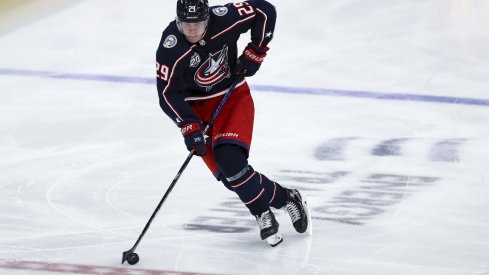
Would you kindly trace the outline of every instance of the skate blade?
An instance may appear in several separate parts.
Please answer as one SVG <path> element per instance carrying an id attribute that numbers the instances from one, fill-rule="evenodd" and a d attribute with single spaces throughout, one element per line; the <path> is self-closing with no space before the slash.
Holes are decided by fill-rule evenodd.
<path id="1" fill-rule="evenodd" d="M 277 246 L 279 244 L 283 241 L 283 238 L 282 238 L 280 233 L 275 233 L 277 234 L 272 235 L 265 239 L 269 245 L 271 245 L 273 247 Z"/>

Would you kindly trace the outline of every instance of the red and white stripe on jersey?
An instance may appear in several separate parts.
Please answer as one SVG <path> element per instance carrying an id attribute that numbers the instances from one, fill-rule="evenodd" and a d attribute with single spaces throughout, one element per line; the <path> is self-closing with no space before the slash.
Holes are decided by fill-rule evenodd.
<path id="1" fill-rule="evenodd" d="M 251 16 L 244 19 L 238 21 L 229 27 L 217 34 L 212 37 L 211 40 L 213 40 L 217 38 L 223 34 L 229 31 L 238 25 L 244 22 L 249 21 L 249 20 L 254 18 L 256 16 L 255 14 Z"/>
<path id="2" fill-rule="evenodd" d="M 182 118 L 180 115 L 172 105 L 171 105 L 166 96 L 166 93 L 171 84 L 173 78 L 172 78 L 177 66 L 178 66 L 178 63 L 188 55 L 189 55 L 192 50 L 192 49 L 196 47 L 196 45 L 193 45 L 192 47 L 179 58 L 177 60 L 172 67 L 172 68 L 168 82 L 165 88 L 162 93 L 162 95 L 165 100 L 165 101 L 167 104 L 176 115 L 177 117 L 178 118 L 182 120 Z"/>
<path id="3" fill-rule="evenodd" d="M 258 45 L 258 47 L 261 47 L 264 39 L 265 37 L 265 29 L 267 21 L 267 19 L 268 19 L 266 14 L 261 10 L 257 8 L 256 9 L 257 11 L 261 13 L 264 17 L 264 21 L 262 29 L 262 37 Z"/>
<path id="4" fill-rule="evenodd" d="M 199 85 L 204 86 L 214 85 L 219 82 L 227 76 L 225 73 L 220 72 L 219 68 L 211 74 L 207 76 L 204 76 L 198 72 L 202 70 L 200 70 L 196 71 L 195 77 L 196 81 Z M 223 65 L 220 65 L 221 69 Z"/>
<path id="5" fill-rule="evenodd" d="M 186 97 L 184 100 L 186 101 L 190 101 L 203 100 L 212 98 L 220 96 L 225 94 L 228 92 L 228 88 L 208 96 Z M 238 83 L 235 87 L 236 88 L 237 88 L 244 84 L 246 80 L 242 80 L 242 81 Z"/>

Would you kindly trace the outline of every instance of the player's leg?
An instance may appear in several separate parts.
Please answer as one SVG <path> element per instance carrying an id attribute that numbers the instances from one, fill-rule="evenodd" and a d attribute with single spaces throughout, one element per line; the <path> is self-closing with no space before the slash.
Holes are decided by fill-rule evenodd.
<path id="1" fill-rule="evenodd" d="M 233 171 L 229 174 L 242 174 L 240 167 L 249 167 L 244 169 L 248 171 L 247 175 L 253 171 L 258 179 L 259 184 L 265 191 L 264 195 L 269 206 L 273 207 L 277 209 L 283 208 L 288 213 L 297 232 L 302 233 L 309 232 L 307 233 L 312 234 L 312 227 L 311 218 L 308 207 L 307 198 L 296 189 L 289 189 L 285 188 L 278 183 L 269 179 L 264 175 L 254 170 L 247 162 L 244 153 L 239 154 L 239 151 L 243 151 L 245 149 L 232 145 L 223 145 L 216 148 L 215 150 L 217 156 L 220 160 L 218 162 L 231 166 L 236 165 L 235 167 L 225 168 L 226 171 Z M 233 187 L 234 183 L 229 181 L 229 178 L 221 175 L 221 180 L 228 189 L 233 190 L 238 193 L 242 192 L 247 190 L 237 190 Z M 224 172 L 223 168 L 220 169 Z M 257 180 L 252 178 L 251 180 Z"/>
<path id="2" fill-rule="evenodd" d="M 259 179 L 259 183 L 265 191 L 266 200 L 268 201 L 269 206 L 279 209 L 282 208 L 288 213 L 297 232 L 301 233 L 308 232 L 312 235 L 312 229 L 311 218 L 308 207 L 306 197 L 297 190 L 285 188 L 278 183 L 269 179 L 267 176 L 255 171 Z M 253 130 L 254 110 L 253 101 L 248 89 L 247 89 L 240 100 L 239 107 L 235 107 L 235 111 L 228 119 L 227 127 L 231 127 L 239 128 L 241 140 L 237 137 L 238 144 L 246 144 L 242 146 L 247 158 Z M 247 137 L 250 139 L 243 138 L 241 137 Z"/>
<path id="3" fill-rule="evenodd" d="M 251 143 L 254 115 L 254 104 L 248 86 L 244 84 L 236 89 L 233 95 L 224 106 L 214 124 L 211 134 L 211 143 L 214 149 L 207 151 L 208 155 L 203 158 L 205 162 L 214 175 L 223 182 L 228 189 L 236 192 L 255 217 L 261 217 L 261 214 L 266 213 L 264 217 L 257 220 L 262 230 L 263 226 L 259 221 L 273 221 L 267 223 L 263 223 L 265 227 L 278 227 L 272 212 L 263 204 L 264 199 L 270 206 L 278 209 L 283 207 L 287 210 L 296 228 L 297 224 L 304 226 L 304 219 L 308 220 L 309 215 L 305 216 L 301 213 L 308 213 L 306 205 L 297 202 L 297 198 L 302 196 L 292 196 L 292 192 L 262 174 L 255 171 L 247 164 L 248 151 Z M 193 108 L 205 121 L 211 115 L 212 111 L 221 99 L 217 98 L 201 102 Z M 249 181 L 235 188 L 231 185 L 237 185 L 237 180 L 242 181 L 253 174 Z M 275 229 L 264 230 L 262 236 L 266 236 L 276 231 Z M 235 178 L 239 173 L 243 173 L 242 177 Z M 299 227 L 298 232 L 303 230 Z M 215 149 L 217 151 L 217 162 Z M 232 179 L 230 183 L 227 178 Z"/>
<path id="4" fill-rule="evenodd" d="M 273 214 L 270 210 L 269 205 L 269 191 L 267 187 L 260 184 L 260 174 L 254 171 L 252 167 L 248 165 L 247 159 L 252 137 L 254 113 L 254 104 L 247 84 L 246 83 L 236 89 L 232 96 L 230 97 L 221 111 L 224 115 L 217 118 L 214 124 L 212 138 L 214 158 L 220 169 L 221 174 L 220 178 L 224 185 L 234 190 L 245 205 L 256 218 L 260 228 L 261 237 L 274 246 L 281 242 L 282 239 L 278 233 L 278 225 Z"/>
<path id="5" fill-rule="evenodd" d="M 281 236 L 278 232 L 279 225 L 269 207 L 269 202 L 266 191 L 260 183 L 260 174 L 254 171 L 248 164 L 244 148 L 238 145 L 224 143 L 214 148 L 214 157 L 221 171 L 221 180 L 226 186 L 234 191 L 256 219 L 260 229 L 260 235 L 262 239 L 267 241 L 270 245 L 275 246 L 282 242 Z"/>
<path id="6" fill-rule="evenodd" d="M 238 149 L 233 150 L 230 146 L 229 152 L 219 159 L 218 163 L 221 162 L 225 165 L 234 165 L 239 169 L 249 169 L 247 166 L 247 160 L 252 138 L 254 121 L 254 105 L 248 85 L 246 83 L 235 90 L 233 96 L 229 98 L 227 103 L 220 112 L 226 114 L 216 119 L 213 129 L 212 142 L 215 149 L 225 144 L 236 145 Z M 279 184 L 270 180 L 262 174 L 255 172 L 258 179 L 258 183 L 265 191 L 265 196 L 269 206 L 276 208 L 281 208 L 285 206 L 286 202 L 286 190 Z M 227 175 L 223 178 L 223 183 L 227 186 L 226 178 L 233 175 Z M 230 173 L 239 172 L 242 170 L 236 171 Z M 250 171 L 254 170 L 251 167 Z M 246 161 L 246 168 L 244 163 Z"/>

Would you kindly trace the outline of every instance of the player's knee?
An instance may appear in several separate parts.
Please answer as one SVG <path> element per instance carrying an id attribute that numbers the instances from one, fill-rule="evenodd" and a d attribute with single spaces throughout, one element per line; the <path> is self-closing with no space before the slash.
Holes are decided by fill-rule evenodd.
<path id="1" fill-rule="evenodd" d="M 223 144 L 218 146 L 213 150 L 214 154 L 214 158 L 220 169 L 223 174 L 227 177 L 229 177 L 240 171 L 248 165 L 248 164 L 245 152 L 243 148 L 237 145 L 229 144 Z"/>
<path id="2" fill-rule="evenodd" d="M 218 146 L 213 150 L 214 154 L 214 158 L 219 167 L 222 175 L 221 178 L 233 178 L 248 167 L 248 162 L 246 157 L 246 153 L 243 148 L 237 145 L 229 144 L 223 144 Z"/>
<path id="3" fill-rule="evenodd" d="M 223 183 L 223 184 L 225 187 L 231 191 L 235 191 L 234 190 L 232 187 L 230 182 L 222 175 L 221 176 L 219 180 Z"/>

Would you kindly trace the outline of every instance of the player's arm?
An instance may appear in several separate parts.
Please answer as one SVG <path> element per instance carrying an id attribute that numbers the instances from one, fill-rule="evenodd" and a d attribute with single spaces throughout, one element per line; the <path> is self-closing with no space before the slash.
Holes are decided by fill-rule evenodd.
<path id="1" fill-rule="evenodd" d="M 201 122 L 195 114 L 189 104 L 185 101 L 184 84 L 184 68 L 183 63 L 188 61 L 186 58 L 191 51 L 190 49 L 185 52 L 174 51 L 160 46 L 157 52 L 156 62 L 157 76 L 156 80 L 160 106 L 165 113 L 181 128 L 181 132 L 184 137 L 186 146 L 189 151 L 193 150 L 196 155 L 202 156 L 206 154 L 204 137 L 202 131 L 203 127 Z"/>
<path id="2" fill-rule="evenodd" d="M 266 47 L 273 38 L 276 20 L 276 11 L 274 6 L 270 3 L 264 0 L 251 0 L 242 3 L 249 3 L 253 8 L 255 12 L 255 17 L 252 23 L 251 28 L 251 42 L 258 47 L 262 48 Z"/>
<path id="3" fill-rule="evenodd" d="M 265 57 L 269 49 L 268 45 L 273 38 L 276 19 L 276 11 L 274 6 L 265 0 L 249 0 L 249 1 L 232 4 L 240 17 L 254 17 L 248 24 L 244 24 L 243 27 L 242 32 L 251 31 L 251 41 L 244 50 L 242 55 L 239 58 L 238 66 L 235 71 L 237 73 L 244 72 L 246 76 L 252 76 L 257 72 Z"/>
<path id="4" fill-rule="evenodd" d="M 205 142 L 202 130 L 203 126 L 201 122 L 195 114 L 190 106 L 185 100 L 183 74 L 183 66 L 179 66 L 179 62 L 172 63 L 172 66 L 166 65 L 171 63 L 167 62 L 163 54 L 162 56 L 158 50 L 157 57 L 157 61 L 156 65 L 157 71 L 157 86 L 160 108 L 181 128 L 181 132 L 185 140 L 185 143 L 189 151 L 194 150 L 195 155 L 204 156 L 206 153 Z"/>
<path id="5" fill-rule="evenodd" d="M 192 121 L 198 121 L 198 119 L 191 108 L 191 106 L 185 101 L 184 86 L 184 81 L 183 77 L 184 69 L 183 61 L 190 50 L 187 52 L 169 49 L 160 46 L 157 52 L 156 59 L 156 80 L 160 106 L 167 116 L 171 118 L 179 127 L 182 127 L 185 122 Z"/>

